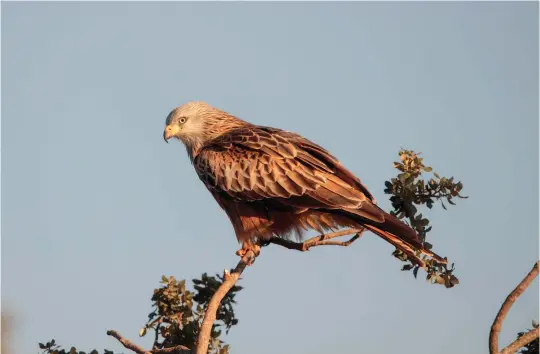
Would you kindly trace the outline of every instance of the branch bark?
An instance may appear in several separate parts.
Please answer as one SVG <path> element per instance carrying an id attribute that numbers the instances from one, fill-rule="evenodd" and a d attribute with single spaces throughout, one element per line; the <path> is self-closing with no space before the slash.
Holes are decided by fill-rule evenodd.
<path id="1" fill-rule="evenodd" d="M 277 237 L 272 237 L 269 242 L 289 249 L 297 250 L 303 252 L 307 251 L 313 247 L 327 245 L 334 245 L 346 247 L 348 246 L 358 239 L 362 234 L 365 228 L 352 228 L 332 233 L 319 235 L 309 239 L 303 242 L 295 242 Z M 352 235 L 350 234 L 355 234 L 353 237 L 346 241 L 330 241 L 331 239 L 343 236 Z"/>
<path id="2" fill-rule="evenodd" d="M 525 346 L 533 341 L 537 338 L 538 338 L 540 333 L 540 329 L 538 328 L 533 328 L 533 329 L 523 335 L 512 343 L 506 347 L 501 351 L 501 354 L 511 354 L 515 353 L 521 348 Z"/>
<path id="3" fill-rule="evenodd" d="M 216 319 L 216 315 L 222 300 L 228 292 L 236 283 L 247 266 L 256 256 L 252 250 L 249 250 L 241 259 L 235 268 L 229 273 L 226 269 L 224 272 L 224 280 L 209 302 L 206 310 L 200 330 L 198 339 L 197 341 L 196 354 L 206 354 L 208 351 L 208 347 L 210 340 L 212 328 Z"/>
<path id="4" fill-rule="evenodd" d="M 537 261 L 530 272 L 528 274 L 512 292 L 510 293 L 501 307 L 491 327 L 489 339 L 489 346 L 490 354 L 499 354 L 499 335 L 505 318 L 513 304 L 522 294 L 528 287 L 538 274 L 540 261 Z M 509 354 L 518 341 L 523 344 L 515 349 L 517 350 L 531 341 L 538 337 L 538 329 L 535 329 L 515 341 L 503 350 L 500 354 Z M 531 340 L 527 342 L 525 340 L 520 341 L 523 337 L 529 335 L 532 331 L 532 334 L 526 338 Z"/>

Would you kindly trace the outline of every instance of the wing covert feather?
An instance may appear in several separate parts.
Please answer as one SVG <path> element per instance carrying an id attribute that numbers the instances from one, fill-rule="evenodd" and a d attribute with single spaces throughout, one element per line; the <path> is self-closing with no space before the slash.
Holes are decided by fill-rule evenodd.
<path id="1" fill-rule="evenodd" d="M 373 197 L 354 175 L 345 169 L 336 158 L 321 147 L 296 134 L 266 127 L 251 126 L 230 131 L 204 147 L 194 160 L 194 166 L 200 178 L 208 188 L 229 198 L 246 201 L 250 201 L 274 198 L 286 203 L 290 200 L 291 205 L 325 209 L 357 209 L 367 200 L 372 201 Z M 376 209 L 367 207 L 366 213 L 372 220 L 380 220 L 382 216 Z"/>

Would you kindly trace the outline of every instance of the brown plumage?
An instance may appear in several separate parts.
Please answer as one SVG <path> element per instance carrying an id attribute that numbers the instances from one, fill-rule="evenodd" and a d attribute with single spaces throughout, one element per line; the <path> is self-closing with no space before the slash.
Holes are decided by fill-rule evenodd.
<path id="1" fill-rule="evenodd" d="M 374 198 L 365 186 L 331 154 L 320 146 L 297 134 L 274 128 L 254 125 L 202 102 L 190 102 L 173 110 L 167 118 L 164 139 L 177 138 L 183 142 L 199 177 L 229 217 L 239 242 L 250 243 L 256 239 L 267 240 L 273 236 L 302 238 L 304 230 L 313 229 L 322 233 L 339 228 L 363 226 L 370 230 L 423 264 L 415 255 L 415 249 L 440 260 L 438 256 L 424 249 L 416 233 L 407 225 L 378 207 Z"/>

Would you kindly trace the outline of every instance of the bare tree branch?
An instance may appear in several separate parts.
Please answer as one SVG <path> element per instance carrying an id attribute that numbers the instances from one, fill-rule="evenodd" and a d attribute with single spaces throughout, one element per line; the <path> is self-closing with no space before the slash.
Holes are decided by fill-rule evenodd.
<path id="1" fill-rule="evenodd" d="M 207 306 L 197 341 L 196 354 L 206 354 L 208 351 L 208 347 L 210 340 L 212 328 L 216 319 L 216 315 L 222 300 L 228 292 L 236 283 L 239 280 L 240 276 L 247 266 L 256 256 L 252 250 L 248 250 L 244 256 L 241 259 L 235 268 L 229 273 L 226 269 L 224 272 L 224 280 L 223 282 L 211 298 Z"/>
<path id="2" fill-rule="evenodd" d="M 138 354 L 151 354 L 151 352 L 133 343 L 129 340 L 122 337 L 117 331 L 113 330 L 108 330 L 106 334 L 115 338 L 126 348 Z"/>
<path id="3" fill-rule="evenodd" d="M 113 330 L 108 330 L 106 334 L 115 338 L 126 348 L 138 354 L 177 354 L 183 353 L 187 354 L 193 352 L 189 348 L 179 345 L 174 347 L 168 348 L 149 350 L 147 350 L 135 344 L 129 340 L 121 336 L 117 331 Z"/>
<path id="4" fill-rule="evenodd" d="M 345 247 L 350 245 L 360 237 L 364 230 L 364 228 L 352 228 L 332 233 L 319 235 L 309 239 L 303 242 L 295 242 L 277 237 L 272 237 L 269 242 L 289 249 L 297 250 L 303 252 L 307 251 L 311 248 L 316 246 L 331 245 L 343 246 Z M 348 235 L 355 234 L 352 238 L 347 241 L 328 241 L 335 238 Z"/>
<path id="5" fill-rule="evenodd" d="M 519 349 L 525 346 L 533 341 L 537 338 L 539 338 L 540 330 L 539 328 L 534 328 L 528 332 L 517 339 L 512 343 L 506 347 L 501 351 L 501 354 L 512 354 L 516 353 Z"/>
<path id="6" fill-rule="evenodd" d="M 489 339 L 489 346 L 490 354 L 499 354 L 499 335 L 505 318 L 513 304 L 522 294 L 536 277 L 539 271 L 539 265 L 540 261 L 537 261 L 529 273 L 514 290 L 510 293 L 501 307 L 491 327 Z M 509 346 L 510 347 L 522 338 L 520 338 Z M 535 339 L 535 337 L 531 335 L 531 341 Z M 536 337 L 538 337 L 538 332 L 536 332 Z M 524 345 L 528 344 L 528 342 L 522 344 Z"/>

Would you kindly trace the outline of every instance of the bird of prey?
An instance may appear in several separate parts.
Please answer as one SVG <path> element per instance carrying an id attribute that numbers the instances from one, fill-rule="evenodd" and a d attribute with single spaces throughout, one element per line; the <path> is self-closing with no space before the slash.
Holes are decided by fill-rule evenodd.
<path id="1" fill-rule="evenodd" d="M 387 213 L 377 206 L 375 198 L 354 174 L 344 167 L 332 154 L 322 147 L 298 134 L 271 127 L 254 125 L 222 110 L 200 101 L 193 101 L 182 105 L 171 111 L 167 117 L 163 137 L 166 142 L 173 137 L 182 141 L 198 176 L 230 219 L 238 241 L 242 243 L 241 256 L 250 250 L 258 254 L 260 242 L 265 242 L 274 236 L 288 238 L 295 235 L 300 238 L 305 230 L 314 229 L 321 233 L 343 227 L 364 228 L 371 231 L 404 252 L 423 266 L 424 262 L 415 255 L 417 251 L 443 262 L 447 262 L 425 248 L 414 230 L 394 216 Z"/>

